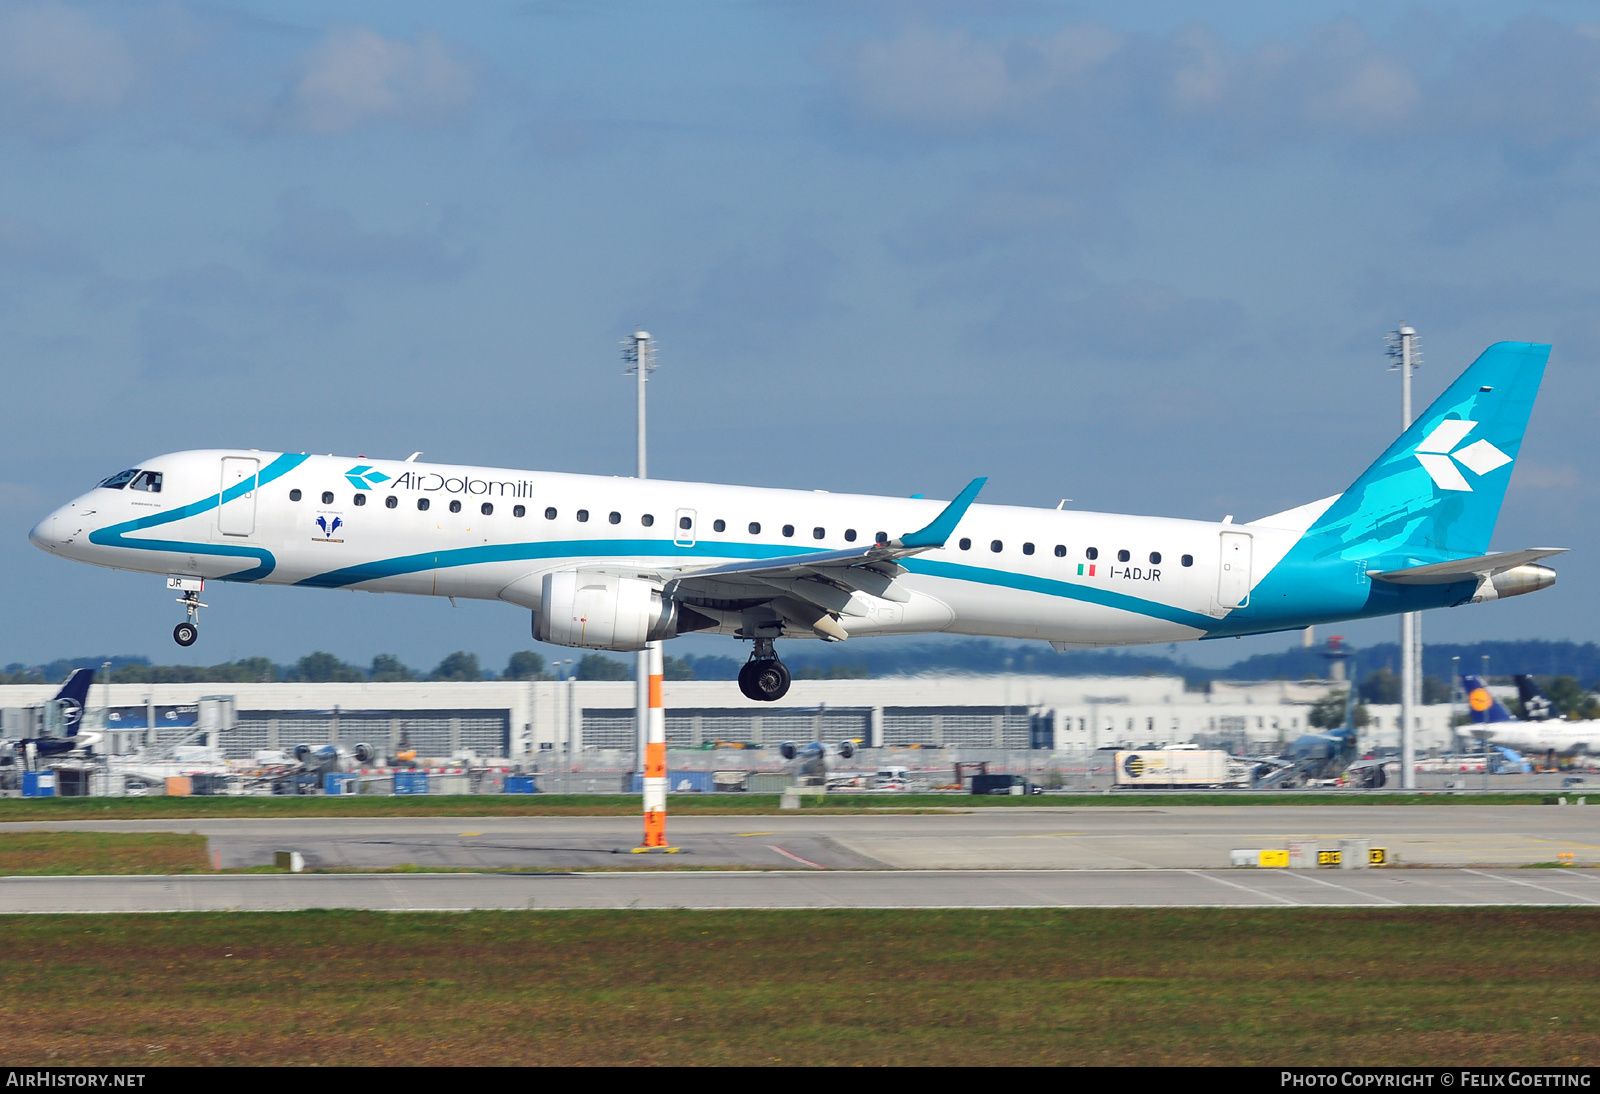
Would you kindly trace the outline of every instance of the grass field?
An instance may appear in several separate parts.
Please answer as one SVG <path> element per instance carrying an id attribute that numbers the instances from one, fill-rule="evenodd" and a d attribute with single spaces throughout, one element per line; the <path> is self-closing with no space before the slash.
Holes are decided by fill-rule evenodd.
<path id="1" fill-rule="evenodd" d="M 0 799 L 0 824 L 10 821 L 196 818 L 202 817 L 443 816 L 638 816 L 641 809 L 640 795 L 487 795 L 243 797 L 184 797 Z M 806 805 L 806 813 L 865 814 L 888 811 L 921 812 L 979 808 L 1245 806 L 1284 805 L 1320 806 L 1435 805 L 1555 805 L 1556 795 L 1545 793 L 1487 794 L 1439 793 L 1245 793 L 1079 794 L 1024 796 L 990 796 L 922 794 L 828 797 L 823 805 Z M 670 815 L 763 815 L 779 813 L 778 794 L 674 794 L 668 800 Z"/>
<path id="2" fill-rule="evenodd" d="M 1600 910 L 1209 910 L 798 912 L 575 912 L 388 915 L 350 912 L 4 918 L 0 960 L 0 1062 L 4 1064 L 839 1064 L 1591 1064 L 1600 1058 Z"/>
<path id="3" fill-rule="evenodd" d="M 157 874 L 212 872 L 207 859 L 207 838 L 201 835 L 170 833 L 112 833 L 71 831 L 67 832 L 14 832 L 0 842 L 0 876 L 49 875 Z"/>

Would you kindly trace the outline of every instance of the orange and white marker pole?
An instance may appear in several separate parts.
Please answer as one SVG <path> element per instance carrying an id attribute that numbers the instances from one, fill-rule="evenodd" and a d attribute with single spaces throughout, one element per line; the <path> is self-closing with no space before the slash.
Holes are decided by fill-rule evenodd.
<path id="1" fill-rule="evenodd" d="M 648 707 L 645 731 L 645 746 L 642 783 L 643 799 L 644 835 L 642 850 L 668 848 L 666 833 L 666 804 L 667 782 L 665 728 L 663 697 L 664 666 L 661 642 L 651 642 L 649 646 Z"/>

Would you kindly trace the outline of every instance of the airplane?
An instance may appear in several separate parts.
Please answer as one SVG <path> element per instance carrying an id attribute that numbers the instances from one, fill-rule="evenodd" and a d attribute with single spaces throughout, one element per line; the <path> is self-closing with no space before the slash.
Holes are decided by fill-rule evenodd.
<path id="1" fill-rule="evenodd" d="M 1600 721 L 1569 721 L 1560 717 L 1550 702 L 1528 676 L 1514 676 L 1522 695 L 1524 708 L 1532 716 L 1526 720 L 1517 718 L 1495 697 L 1481 678 L 1474 675 L 1462 676 L 1474 734 L 1483 733 L 1492 745 L 1514 747 L 1531 752 L 1572 753 L 1579 749 L 1600 752 Z"/>
<path id="2" fill-rule="evenodd" d="M 1553 585 L 1556 572 L 1537 563 L 1566 549 L 1543 548 L 1488 554 L 1488 546 L 1550 352 L 1549 345 L 1503 342 L 1489 347 L 1343 492 L 1244 524 L 974 504 L 986 478 L 975 478 L 952 502 L 432 464 L 415 462 L 242 450 L 189 451 L 154 457 L 105 481 L 42 519 L 29 534 L 39 548 L 74 561 L 164 576 L 188 615 L 172 632 L 180 646 L 196 641 L 204 582 L 219 581 L 498 600 L 531 610 L 533 637 L 557 645 L 624 652 L 689 633 L 727 635 L 753 643 L 739 686 L 752 701 L 778 701 L 792 680 L 774 641 L 941 633 L 1045 640 L 1058 650 L 1243 636 L 1522 595 Z"/>
<path id="3" fill-rule="evenodd" d="M 0 765 L 12 765 L 20 758 L 29 768 L 36 759 L 65 755 L 77 751 L 89 751 L 103 740 L 103 732 L 88 733 L 83 731 L 83 717 L 94 675 L 94 669 L 80 668 L 71 672 L 51 702 L 58 705 L 62 735 L 32 737 L 11 741 L 0 742 Z"/>

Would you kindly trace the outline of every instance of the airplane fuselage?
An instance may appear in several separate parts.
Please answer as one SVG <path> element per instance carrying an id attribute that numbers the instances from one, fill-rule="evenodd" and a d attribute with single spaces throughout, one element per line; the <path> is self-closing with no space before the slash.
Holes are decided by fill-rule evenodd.
<path id="1" fill-rule="evenodd" d="M 587 567 L 654 578 L 688 568 L 847 549 L 920 527 L 939 513 L 943 503 L 925 500 L 242 450 L 210 450 L 167 454 L 143 462 L 130 480 L 92 490 L 47 517 L 30 534 L 36 545 L 63 557 L 118 569 L 188 578 L 504 601 L 538 611 L 544 574 Z M 937 632 L 1052 641 L 1064 647 L 1160 643 L 1289 629 L 1327 621 L 1461 603 L 1476 582 L 1375 588 L 1359 561 L 1337 558 L 1284 563 L 1326 501 L 1246 524 L 972 504 L 942 547 L 902 560 L 901 601 L 856 592 L 837 620 L 849 637 Z M 693 628 L 705 633 L 739 634 L 738 622 L 714 611 Z"/>

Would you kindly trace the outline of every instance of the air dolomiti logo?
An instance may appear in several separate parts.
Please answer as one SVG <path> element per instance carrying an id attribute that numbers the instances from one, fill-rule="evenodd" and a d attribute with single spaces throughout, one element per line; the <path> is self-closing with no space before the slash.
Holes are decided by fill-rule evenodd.
<path id="1" fill-rule="evenodd" d="M 1457 468 L 1458 464 L 1480 477 L 1512 461 L 1510 457 L 1486 440 L 1481 439 L 1463 448 L 1456 448 L 1479 423 L 1465 420 L 1448 419 L 1439 423 L 1417 447 L 1414 454 L 1439 489 L 1472 493 L 1473 488 Z"/>
<path id="2" fill-rule="evenodd" d="M 359 465 L 344 473 L 347 479 L 357 490 L 368 490 L 380 483 L 388 481 L 390 477 L 374 469 L 369 465 Z"/>

